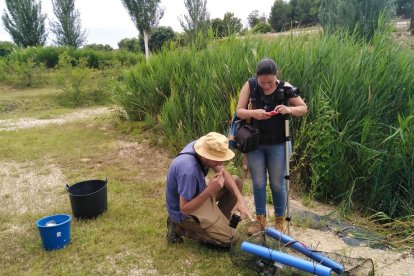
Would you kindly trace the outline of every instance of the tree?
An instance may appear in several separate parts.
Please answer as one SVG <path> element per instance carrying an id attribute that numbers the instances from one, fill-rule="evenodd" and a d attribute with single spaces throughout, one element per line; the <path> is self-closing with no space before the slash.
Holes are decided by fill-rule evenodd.
<path id="1" fill-rule="evenodd" d="M 397 16 L 400 16 L 404 18 L 410 18 L 412 8 L 414 8 L 414 4 L 412 0 L 396 0 L 396 12 Z"/>
<path id="2" fill-rule="evenodd" d="M 6 30 L 11 36 L 15 44 L 19 46 L 25 47 L 41 45 L 45 44 L 47 37 L 47 33 L 45 27 L 45 22 L 46 16 L 41 13 L 41 3 L 34 0 L 5 0 L 6 5 L 8 12 L 4 11 L 2 18 L 3 23 Z"/>
<path id="3" fill-rule="evenodd" d="M 159 6 L 160 0 L 122 0 L 123 5 L 127 9 L 132 20 L 140 33 L 143 35 L 145 48 L 146 59 L 148 62 L 149 56 L 149 50 L 148 45 L 149 35 L 152 29 L 158 25 L 159 21 L 164 15 L 164 11 Z"/>
<path id="4" fill-rule="evenodd" d="M 223 29 L 224 35 L 225 36 L 231 36 L 231 35 L 239 33 L 241 31 L 242 27 L 241 19 L 238 18 L 234 16 L 234 13 L 226 12 L 223 18 L 224 31 Z"/>
<path id="5" fill-rule="evenodd" d="M 241 19 L 235 17 L 233 13 L 228 12 L 224 15 L 223 19 L 217 18 L 211 21 L 211 26 L 215 35 L 218 37 L 224 37 L 239 33 L 241 31 L 242 27 Z"/>
<path id="6" fill-rule="evenodd" d="M 86 41 L 86 31 L 81 29 L 80 15 L 78 10 L 75 10 L 75 0 L 52 0 L 53 10 L 54 14 L 58 20 L 51 22 L 51 31 L 55 36 L 54 42 L 58 45 L 64 45 L 73 47 L 78 48 L 83 45 Z"/>
<path id="7" fill-rule="evenodd" d="M 184 15 L 184 20 L 179 17 L 180 24 L 184 31 L 188 34 L 190 38 L 194 38 L 197 34 L 199 32 L 206 34 L 210 26 L 210 20 L 208 11 L 206 6 L 207 4 L 207 0 L 183 0 L 188 13 L 188 15 Z"/>
<path id="8" fill-rule="evenodd" d="M 140 51 L 140 43 L 138 38 L 125 38 L 118 42 L 118 45 L 119 49 L 127 50 L 128 51 L 132 52 L 136 52 Z"/>
<path id="9" fill-rule="evenodd" d="M 411 34 L 414 35 L 414 5 L 412 5 L 411 10 L 411 15 L 410 26 Z"/>
<path id="10" fill-rule="evenodd" d="M 297 23 L 299 25 L 303 26 L 307 26 L 311 24 L 311 20 L 310 15 L 312 5 L 311 0 L 298 0 L 297 4 L 295 8 L 295 15 L 296 15 L 294 19 Z"/>
<path id="11" fill-rule="evenodd" d="M 219 18 L 216 18 L 211 21 L 211 27 L 213 31 L 215 36 L 220 38 L 225 36 L 224 33 L 224 29 L 225 29 L 224 25 L 223 20 Z"/>
<path id="12" fill-rule="evenodd" d="M 164 45 L 170 41 L 176 38 L 176 34 L 175 33 L 171 27 L 165 27 L 161 26 L 153 29 L 150 35 L 149 40 L 149 49 L 152 51 L 157 51 L 161 50 Z M 143 43 L 140 44 L 143 45 Z"/>
<path id="13" fill-rule="evenodd" d="M 250 27 L 250 28 L 254 28 L 256 25 L 262 22 L 266 22 L 266 16 L 263 14 L 264 15 L 260 16 L 258 10 L 253 10 L 248 16 L 248 23 Z"/>
<path id="14" fill-rule="evenodd" d="M 319 23 L 319 19 L 318 19 L 320 4 L 321 4 L 321 0 L 311 0 L 310 20 L 312 25 L 318 24 Z"/>
<path id="15" fill-rule="evenodd" d="M 289 3 L 286 3 L 282 0 L 276 0 L 273 5 L 271 9 L 271 12 L 269 18 L 269 23 L 273 29 L 277 32 L 281 32 L 284 28 L 290 24 L 291 7 Z"/>

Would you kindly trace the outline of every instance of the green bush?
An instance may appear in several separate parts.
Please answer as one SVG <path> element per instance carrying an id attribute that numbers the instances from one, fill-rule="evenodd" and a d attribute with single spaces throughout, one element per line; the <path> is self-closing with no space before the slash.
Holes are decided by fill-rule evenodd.
<path id="1" fill-rule="evenodd" d="M 272 27 L 267 23 L 265 22 L 261 22 L 256 25 L 251 30 L 252 33 L 267 33 L 272 31 Z"/>
<path id="2" fill-rule="evenodd" d="M 108 95 L 108 91 L 110 84 L 110 79 L 104 77 L 103 72 L 86 66 L 87 61 L 81 59 L 79 64 L 75 67 L 72 66 L 73 58 L 66 54 L 62 54 L 59 58 L 59 70 L 57 76 L 59 85 L 62 91 L 62 95 L 60 98 L 60 102 L 63 106 L 74 107 L 88 106 L 98 104 L 102 104 L 107 102 L 109 98 Z"/>
<path id="3" fill-rule="evenodd" d="M 72 57 L 73 66 L 77 64 L 82 60 L 86 60 L 89 68 L 101 69 L 111 67 L 117 66 L 120 64 L 124 66 L 131 66 L 144 59 L 144 55 L 139 53 L 131 53 L 124 51 L 101 51 L 91 48 L 77 49 L 60 46 L 58 47 L 50 46 L 52 47 L 34 47 L 23 49 L 19 49 L 7 56 L 7 61 L 10 63 L 16 62 L 25 63 L 29 61 L 34 62 L 39 65 L 48 68 L 55 68 L 59 62 L 59 55 L 66 53 Z"/>
<path id="4" fill-rule="evenodd" d="M 70 58 L 70 62 L 73 69 L 79 65 L 83 71 L 85 68 L 101 70 L 101 75 L 109 79 L 115 79 L 119 77 L 121 68 L 130 67 L 146 59 L 143 54 L 132 53 L 125 51 L 99 51 L 88 48 L 86 49 L 77 49 L 65 47 L 32 47 L 24 49 L 18 48 L 10 54 L 1 59 L 0 70 L 0 82 L 16 87 L 36 87 L 48 85 L 54 85 L 56 82 L 55 73 L 59 68 L 59 56 L 66 56 Z M 111 77 L 107 72 L 115 74 Z"/>
<path id="5" fill-rule="evenodd" d="M 14 52 L 18 47 L 14 43 L 6 41 L 0 41 L 0 57 L 4 57 L 8 56 Z"/>
<path id="6" fill-rule="evenodd" d="M 106 44 L 98 44 L 92 43 L 94 44 L 88 44 L 84 46 L 84 49 L 91 49 L 97 51 L 111 52 L 113 49 L 110 45 Z"/>
<path id="7" fill-rule="evenodd" d="M 7 65 L 6 69 L 7 71 L 7 75 L 4 79 L 4 82 L 15 87 L 23 88 L 28 87 L 39 87 L 46 82 L 45 75 L 45 70 L 44 66 L 38 64 L 31 59 L 30 59 L 23 63 L 18 61 L 11 62 L 13 63 Z"/>
<path id="8" fill-rule="evenodd" d="M 34 62 L 39 65 L 48 68 L 54 68 L 58 64 L 58 60 L 59 54 L 68 50 L 63 47 L 38 47 L 33 47 L 22 49 L 16 50 L 13 54 L 8 56 L 8 60 L 12 63 L 16 61 L 21 63 Z"/>

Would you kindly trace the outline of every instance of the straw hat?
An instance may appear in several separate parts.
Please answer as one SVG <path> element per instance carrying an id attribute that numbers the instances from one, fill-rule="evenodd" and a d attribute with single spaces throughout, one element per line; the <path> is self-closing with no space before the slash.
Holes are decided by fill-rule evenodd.
<path id="1" fill-rule="evenodd" d="M 229 160 L 233 158 L 235 154 L 229 149 L 229 143 L 227 137 L 221 134 L 215 132 L 211 132 L 206 135 L 198 139 L 194 146 L 194 148 L 197 154 L 207 159 L 217 161 L 225 161 Z"/>

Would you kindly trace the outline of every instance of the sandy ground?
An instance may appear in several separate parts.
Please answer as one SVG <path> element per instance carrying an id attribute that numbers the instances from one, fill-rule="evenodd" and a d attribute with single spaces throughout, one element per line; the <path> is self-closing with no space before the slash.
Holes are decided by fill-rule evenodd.
<path id="1" fill-rule="evenodd" d="M 46 119 L 25 118 L 15 119 L 8 119 L 0 120 L 0 131 L 11 131 L 20 129 L 24 129 L 36 127 L 44 126 L 52 124 L 61 125 L 65 123 L 70 122 L 76 121 L 90 117 L 94 117 L 102 115 L 108 113 L 109 109 L 105 107 L 89 109 L 80 109 L 74 112 L 60 116 L 56 118 Z"/>
<path id="2" fill-rule="evenodd" d="M 42 166 L 28 162 L 23 163 L 7 162 L 0 162 L 0 212 L 5 214 L 16 215 L 35 212 L 49 212 L 61 207 L 51 203 L 68 201 L 68 196 L 65 190 L 65 178 L 61 169 L 55 164 L 45 161 Z M 414 252 L 398 252 L 391 250 L 374 249 L 367 246 L 350 246 L 332 229 L 325 230 L 308 228 L 300 228 L 291 223 L 290 236 L 299 241 L 305 242 L 308 247 L 326 252 L 336 253 L 353 258 L 372 258 L 375 268 L 375 275 L 414 275 Z M 165 172 L 170 162 L 163 151 L 156 151 L 147 145 L 134 142 L 117 141 L 117 148 L 111 159 L 111 162 L 124 162 L 129 159 L 132 167 L 138 172 L 137 177 L 141 179 L 150 179 L 162 182 L 166 175 L 158 173 L 161 169 Z M 40 120 L 36 119 L 0 120 L 0 130 L 9 130 L 24 128 L 29 128 L 51 124 L 59 124 L 102 114 L 108 111 L 104 108 L 79 111 L 54 119 Z M 325 215 L 332 212 L 334 208 L 320 204 L 313 204 L 311 208 L 303 206 L 299 200 L 290 199 L 292 214 L 299 211 L 311 212 L 317 215 Z M 245 197 L 253 214 L 253 202 L 251 197 Z M 20 231 L 15 226 L 6 227 L 11 231 Z M 152 160 L 158 164 L 153 166 L 147 166 Z M 22 189 L 29 192 L 21 193 Z M 270 205 L 268 210 L 273 209 Z M 161 164 L 159 160 L 164 160 Z M 149 171 L 151 167 L 155 168 Z"/>
<path id="3" fill-rule="evenodd" d="M 311 207 L 303 206 L 299 200 L 291 198 L 290 203 L 291 216 L 293 221 L 290 225 L 290 229 L 289 236 L 298 241 L 305 244 L 309 248 L 322 252 L 338 254 L 345 257 L 354 258 L 360 258 L 364 259 L 369 258 L 373 260 L 375 275 L 387 276 L 392 275 L 410 276 L 414 275 L 414 252 L 405 251 L 401 252 L 389 249 L 376 249 L 372 248 L 362 242 L 358 245 L 353 246 L 346 243 L 343 237 L 338 234 L 340 229 L 319 229 L 299 227 L 295 222 L 295 216 L 303 212 L 317 216 L 323 216 L 328 215 L 335 211 L 333 207 L 314 202 Z M 250 196 L 245 198 L 252 213 L 254 213 L 254 207 L 253 198 Z M 268 212 L 268 217 L 273 217 L 273 206 L 268 204 L 267 208 Z M 345 265 L 346 270 L 350 268 L 350 266 Z M 366 275 L 364 274 L 356 274 L 359 275 Z"/>
<path id="4" fill-rule="evenodd" d="M 16 215 L 27 213 L 41 213 L 45 210 L 50 210 L 50 206 L 55 206 L 55 202 L 60 202 L 65 194 L 65 182 L 64 177 L 59 167 L 53 164 L 47 164 L 39 168 L 39 166 L 29 162 L 25 163 L 8 163 L 0 162 L 0 212 Z"/>

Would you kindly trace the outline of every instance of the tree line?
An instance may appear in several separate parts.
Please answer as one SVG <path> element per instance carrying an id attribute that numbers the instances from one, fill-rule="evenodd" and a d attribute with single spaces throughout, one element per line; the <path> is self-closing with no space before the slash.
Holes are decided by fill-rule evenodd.
<path id="1" fill-rule="evenodd" d="M 12 38 L 15 44 L 22 47 L 37 46 L 43 46 L 46 42 L 48 34 L 46 23 L 46 15 L 42 13 L 41 1 L 31 0 L 5 0 L 7 11 L 4 11 L 2 18 L 3 25 Z M 53 42 L 58 45 L 62 45 L 71 46 L 77 48 L 83 45 L 86 40 L 86 32 L 81 26 L 80 16 L 79 11 L 75 9 L 75 0 L 52 0 L 53 10 L 56 20 L 51 20 L 49 31 L 54 34 L 54 38 Z"/>
<path id="2" fill-rule="evenodd" d="M 177 38 L 185 43 L 189 43 L 197 39 L 200 33 L 207 37 L 209 32 L 215 37 L 225 37 L 237 34 L 243 35 L 249 31 L 253 33 L 279 32 L 288 30 L 292 28 L 311 26 L 319 24 L 327 31 L 333 31 L 344 27 L 358 31 L 365 37 L 371 38 L 381 15 L 388 20 L 396 15 L 404 18 L 411 19 L 411 30 L 414 31 L 414 5 L 413 0 L 276 0 L 272 6 L 268 17 L 254 9 L 247 17 L 248 27 L 243 27 L 242 20 L 230 12 L 225 13 L 222 19 L 218 18 L 211 19 L 207 7 L 207 0 L 183 0 L 188 13 L 178 18 L 184 34 L 176 34 L 171 27 L 159 27 L 159 22 L 165 12 L 160 6 L 160 0 L 120 0 L 126 9 L 140 34 L 138 38 L 125 38 L 118 43 L 118 47 L 133 51 L 144 51 L 148 57 L 149 50 L 156 51 L 162 48 L 163 44 Z M 83 46 L 86 41 L 86 31 L 81 27 L 80 13 L 75 7 L 75 0 L 52 0 L 53 10 L 56 19 L 51 21 L 48 29 L 46 25 L 46 15 L 42 13 L 42 8 L 40 0 L 5 0 L 7 9 L 3 12 L 2 21 L 5 28 L 12 38 L 15 44 L 22 47 L 45 45 L 49 30 L 54 36 L 53 42 L 57 45 L 63 45 L 77 48 Z M 91 45 L 91 47 L 102 48 L 108 48 L 109 45 Z"/>

